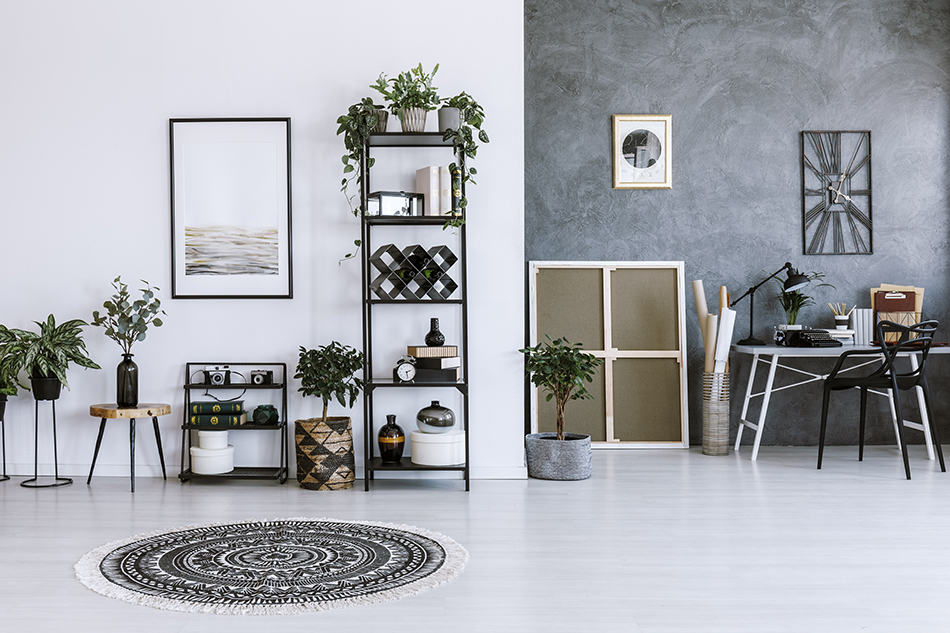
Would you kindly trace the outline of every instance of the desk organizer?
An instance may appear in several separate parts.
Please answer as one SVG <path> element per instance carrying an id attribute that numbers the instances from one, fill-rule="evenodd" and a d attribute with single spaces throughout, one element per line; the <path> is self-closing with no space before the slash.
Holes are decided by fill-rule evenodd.
<path id="1" fill-rule="evenodd" d="M 728 455 L 729 443 L 729 419 L 730 415 L 729 373 L 703 373 L 703 454 L 716 456 L 723 455 Z"/>

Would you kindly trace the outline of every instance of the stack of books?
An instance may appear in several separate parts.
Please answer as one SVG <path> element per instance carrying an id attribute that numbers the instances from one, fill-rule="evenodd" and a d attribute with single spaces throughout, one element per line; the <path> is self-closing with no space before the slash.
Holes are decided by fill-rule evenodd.
<path id="1" fill-rule="evenodd" d="M 855 344 L 855 330 L 851 329 L 845 329 L 843 330 L 835 328 L 825 329 L 823 331 L 827 332 L 831 337 L 842 342 L 844 344 Z"/>
<path id="2" fill-rule="evenodd" d="M 428 166 L 417 170 L 416 175 L 416 192 L 424 195 L 424 214 L 432 216 L 449 215 L 454 214 L 452 194 L 452 178 L 447 166 Z"/>
<path id="3" fill-rule="evenodd" d="M 414 382 L 459 382 L 461 378 L 461 361 L 458 355 L 458 347 L 453 345 L 435 346 L 412 346 L 407 347 L 407 354 L 415 359 L 416 372 Z"/>
<path id="4" fill-rule="evenodd" d="M 188 426 L 200 429 L 224 429 L 246 424 L 247 418 L 243 400 L 222 402 L 208 401 L 192 402 L 189 407 L 188 418 Z"/>

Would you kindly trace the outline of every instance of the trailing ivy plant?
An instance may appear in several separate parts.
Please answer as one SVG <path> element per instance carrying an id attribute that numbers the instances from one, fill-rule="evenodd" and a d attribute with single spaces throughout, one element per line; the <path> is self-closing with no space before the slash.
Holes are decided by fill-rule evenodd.
<path id="1" fill-rule="evenodd" d="M 39 333 L 7 327 L 0 325 L 0 375 L 14 377 L 22 370 L 26 370 L 32 378 L 56 378 L 68 389 L 66 372 L 70 363 L 92 369 L 100 369 L 100 366 L 89 358 L 85 343 L 82 338 L 81 328 L 89 324 L 79 319 L 69 320 L 57 326 L 54 316 L 50 314 L 45 322 L 35 322 L 39 329 Z"/>
<path id="2" fill-rule="evenodd" d="M 101 315 L 99 311 L 93 311 L 92 325 L 103 327 L 107 336 L 119 344 L 124 354 L 131 354 L 131 348 L 135 342 L 145 340 L 149 326 L 160 327 L 164 324 L 160 316 L 167 314 L 161 308 L 161 302 L 156 295 L 158 289 L 145 280 L 139 280 L 146 286 L 140 289 L 141 297 L 133 301 L 127 285 L 121 281 L 120 275 L 113 280 L 112 285 L 116 293 L 102 304 L 107 313 Z"/>
<path id="3" fill-rule="evenodd" d="M 482 106 L 467 93 L 463 92 L 455 96 L 441 100 L 444 106 L 458 108 L 460 115 L 460 125 L 458 129 L 448 129 L 443 134 L 443 140 L 452 142 L 454 152 L 456 157 L 464 155 L 466 159 L 474 160 L 477 153 L 478 145 L 475 138 L 484 143 L 489 143 L 488 133 L 482 128 L 485 116 Z M 448 167 L 452 176 L 453 197 L 457 200 L 459 215 L 448 221 L 446 226 L 459 226 L 464 223 L 463 215 L 468 203 L 467 199 L 463 194 L 462 183 L 476 184 L 474 177 L 477 173 L 476 167 L 468 167 L 467 160 L 463 166 L 453 161 Z"/>
<path id="4" fill-rule="evenodd" d="M 302 382 L 298 390 L 305 396 L 319 396 L 323 403 L 322 421 L 326 421 L 329 401 L 336 400 L 342 406 L 352 408 L 364 386 L 364 381 L 354 374 L 363 368 L 364 354 L 352 347 L 334 341 L 327 345 L 308 350 L 302 346 L 299 349 L 299 360 L 294 377 Z"/>
<path id="5" fill-rule="evenodd" d="M 585 383 L 592 382 L 595 369 L 604 361 L 580 350 L 581 343 L 572 344 L 565 338 L 561 337 L 553 340 L 547 335 L 547 340 L 536 345 L 518 350 L 525 356 L 525 369 L 532 383 L 547 391 L 546 402 L 555 399 L 557 439 L 563 441 L 565 422 L 564 411 L 568 400 L 590 399 L 594 397 L 587 391 Z"/>
<path id="6" fill-rule="evenodd" d="M 353 215 L 359 217 L 363 212 L 361 196 L 362 174 L 360 167 L 364 156 L 366 142 L 379 122 L 379 109 L 383 106 L 377 106 L 370 97 L 365 97 L 359 102 L 350 106 L 346 112 L 337 119 L 338 126 L 337 135 L 343 135 L 346 152 L 342 157 L 343 169 L 343 177 L 341 181 L 341 190 Z M 357 238 L 354 242 L 355 252 L 346 254 L 343 261 L 355 257 L 361 246 L 361 240 Z M 367 162 L 367 169 L 374 165 L 375 159 L 370 157 Z M 349 187 L 356 184 L 356 193 L 351 193 Z"/>
<path id="7" fill-rule="evenodd" d="M 439 68 L 439 63 L 435 65 L 430 73 L 425 73 L 421 61 L 417 66 L 399 74 L 393 78 L 387 78 L 385 73 L 381 73 L 375 82 L 369 86 L 378 91 L 390 104 L 390 109 L 393 114 L 400 116 L 403 109 L 410 108 L 421 108 L 427 111 L 435 110 L 440 102 L 437 90 L 432 84 L 433 79 Z"/>

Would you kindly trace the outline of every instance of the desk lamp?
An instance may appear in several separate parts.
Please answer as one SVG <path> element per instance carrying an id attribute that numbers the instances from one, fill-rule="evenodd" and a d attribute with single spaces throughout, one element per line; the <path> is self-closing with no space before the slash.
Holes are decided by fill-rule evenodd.
<path id="1" fill-rule="evenodd" d="M 782 272 L 787 270 L 787 277 L 783 284 L 783 292 L 792 292 L 800 289 L 809 284 L 810 280 L 806 275 L 800 273 L 788 261 L 779 270 L 764 279 L 756 285 L 750 288 L 741 296 L 730 304 L 730 308 L 733 307 L 748 295 L 750 299 L 749 332 L 749 336 L 742 340 L 738 341 L 738 345 L 761 346 L 767 343 L 753 336 L 754 326 L 754 294 L 756 290 L 768 281 L 776 277 Z"/>

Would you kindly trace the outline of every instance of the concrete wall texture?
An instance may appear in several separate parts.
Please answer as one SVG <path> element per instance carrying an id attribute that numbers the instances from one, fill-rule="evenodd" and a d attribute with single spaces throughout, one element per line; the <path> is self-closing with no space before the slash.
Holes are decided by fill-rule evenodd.
<path id="1" fill-rule="evenodd" d="M 712 2 L 525 0 L 525 199 L 527 260 L 685 260 L 687 280 L 704 278 L 710 300 L 721 283 L 736 295 L 789 260 L 804 271 L 821 270 L 836 288 L 812 289 L 818 306 L 804 309 L 800 321 L 820 327 L 831 326 L 828 301 L 868 306 L 868 288 L 880 282 L 911 283 L 925 287 L 925 316 L 947 321 L 949 304 L 950 177 L 950 2 L 878 0 L 721 0 Z M 799 131 L 807 129 L 868 129 L 872 130 L 874 254 L 867 256 L 802 256 Z M 673 186 L 671 190 L 613 190 L 611 184 L 611 115 L 617 113 L 672 114 Z M 817 443 L 820 390 L 816 384 L 775 395 L 763 443 L 807 445 Z M 691 296 L 688 303 L 691 441 L 701 442 L 700 370 L 702 364 L 698 325 Z M 835 394 L 829 443 L 857 443 L 857 392 Z M 757 335 L 765 336 L 783 320 L 774 285 L 756 293 Z M 871 400 L 868 441 L 891 442 L 893 435 L 883 400 Z M 945 438 L 950 437 L 950 395 L 938 393 L 935 411 Z M 932 385 L 941 393 L 950 375 L 950 363 L 938 357 L 930 367 Z M 744 386 L 750 363 L 745 357 L 735 364 L 733 381 Z M 740 304 L 736 339 L 746 336 L 748 303 Z M 821 371 L 828 363 L 816 360 L 800 367 Z M 734 397 L 733 412 L 736 417 L 742 401 Z M 909 439 L 920 442 L 921 433 L 910 431 Z M 938 338 L 947 339 L 946 322 Z M 911 403 L 907 418 L 917 415 Z"/>

